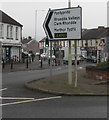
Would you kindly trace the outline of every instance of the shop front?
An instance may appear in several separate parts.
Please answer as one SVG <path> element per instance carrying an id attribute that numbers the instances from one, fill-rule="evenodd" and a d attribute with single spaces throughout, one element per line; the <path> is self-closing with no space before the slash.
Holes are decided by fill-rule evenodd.
<path id="1" fill-rule="evenodd" d="M 20 62 L 21 60 L 21 44 L 20 44 L 15 45 L 17 44 L 13 45 L 15 44 L 12 45 L 6 44 L 8 45 L 4 44 L 2 46 L 2 58 L 6 63 L 10 63 L 11 59 L 12 60 L 16 62 Z"/>

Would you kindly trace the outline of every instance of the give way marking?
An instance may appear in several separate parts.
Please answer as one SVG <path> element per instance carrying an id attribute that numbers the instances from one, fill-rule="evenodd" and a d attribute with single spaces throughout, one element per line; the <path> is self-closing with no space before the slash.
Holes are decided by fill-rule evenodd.
<path id="1" fill-rule="evenodd" d="M 54 99 L 58 99 L 63 97 L 61 96 L 57 96 L 53 97 L 41 98 L 38 99 L 28 100 L 17 102 L 8 103 L 0 104 L 0 108 L 2 106 L 12 105 L 24 103 L 34 102 L 39 101 L 49 100 Z"/>
<path id="2" fill-rule="evenodd" d="M 29 100 L 34 99 L 36 98 L 26 98 L 14 97 L 1 97 L 0 95 L 0 99 L 12 100 L 16 99 L 20 100 L 20 99 L 22 100 L 27 99 L 25 100 L 29 99 L 27 100 L 31 99 Z M 0 89 L 0 91 L 8 90 L 6 89 L 8 88 L 4 88 Z"/>
<path id="3" fill-rule="evenodd" d="M 36 98 L 26 98 L 14 97 L 1 97 L 0 95 L 0 99 L 11 100 L 16 100 L 14 99 L 22 100 L 26 100 L 24 99 L 28 100 L 26 99 L 30 100 L 29 99 L 31 100 Z"/>

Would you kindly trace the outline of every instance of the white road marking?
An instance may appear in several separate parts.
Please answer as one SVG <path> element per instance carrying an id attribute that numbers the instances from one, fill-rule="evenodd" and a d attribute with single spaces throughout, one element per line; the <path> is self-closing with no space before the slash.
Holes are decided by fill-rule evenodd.
<path id="1" fill-rule="evenodd" d="M 62 96 L 56 96 L 54 97 L 42 98 L 30 100 L 22 101 L 18 102 L 8 103 L 0 104 L 0 108 L 2 106 L 13 105 L 17 104 L 26 103 L 32 102 L 39 101 L 47 100 L 54 99 L 62 98 Z"/>
<path id="2" fill-rule="evenodd" d="M 23 100 L 24 99 L 28 99 L 32 100 L 36 98 L 26 98 L 14 97 L 1 97 L 0 95 L 0 99 L 8 99 L 12 100 L 15 99 L 19 99 Z"/>
<path id="3" fill-rule="evenodd" d="M 2 88 L 4 89 L 0 89 L 0 91 L 7 90 L 7 88 Z"/>

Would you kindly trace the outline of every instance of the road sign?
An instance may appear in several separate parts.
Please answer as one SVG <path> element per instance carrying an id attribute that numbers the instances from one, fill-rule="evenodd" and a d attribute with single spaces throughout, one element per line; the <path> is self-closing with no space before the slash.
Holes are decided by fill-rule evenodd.
<path id="1" fill-rule="evenodd" d="M 99 46 L 106 46 L 105 40 L 103 39 L 104 40 L 100 40 Z"/>
<path id="2" fill-rule="evenodd" d="M 49 10 L 45 19 L 43 26 L 46 34 L 49 40 L 68 40 L 81 39 L 82 23 L 82 8 L 80 7 L 73 7 L 71 8 L 59 9 L 53 10 Z"/>

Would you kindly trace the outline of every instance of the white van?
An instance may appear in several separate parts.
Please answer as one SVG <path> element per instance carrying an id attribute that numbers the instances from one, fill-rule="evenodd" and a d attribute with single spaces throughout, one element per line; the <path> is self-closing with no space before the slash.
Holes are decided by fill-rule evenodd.
<path id="1" fill-rule="evenodd" d="M 68 64 L 68 61 L 69 49 L 68 47 L 65 47 L 64 51 L 64 55 L 63 62 L 64 64 Z M 81 60 L 81 56 L 80 58 L 81 55 L 81 52 L 80 47 L 77 47 L 77 64 L 79 64 Z M 71 48 L 72 60 L 72 64 L 75 64 L 75 47 L 73 47 Z"/>

